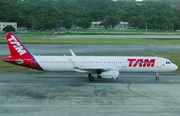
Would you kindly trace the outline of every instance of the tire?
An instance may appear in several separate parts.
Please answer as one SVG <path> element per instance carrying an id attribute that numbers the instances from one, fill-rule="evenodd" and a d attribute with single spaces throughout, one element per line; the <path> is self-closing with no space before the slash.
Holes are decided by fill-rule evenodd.
<path id="1" fill-rule="evenodd" d="M 89 73 L 88 75 L 89 79 L 91 77 L 91 73 Z"/>
<path id="2" fill-rule="evenodd" d="M 156 80 L 159 80 L 159 77 L 156 77 Z"/>
<path id="3" fill-rule="evenodd" d="M 94 81 L 94 77 L 90 76 L 92 77 L 89 77 L 89 81 L 92 81 L 90 82 Z"/>

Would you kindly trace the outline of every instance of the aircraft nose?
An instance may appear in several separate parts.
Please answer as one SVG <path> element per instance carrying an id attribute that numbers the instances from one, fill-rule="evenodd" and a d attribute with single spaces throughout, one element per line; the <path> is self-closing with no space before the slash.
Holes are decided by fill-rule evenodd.
<path id="1" fill-rule="evenodd" d="M 178 67 L 176 64 L 176 69 L 177 71 Z"/>
<path id="2" fill-rule="evenodd" d="M 173 65 L 173 69 L 176 70 L 178 69 L 178 66 L 174 64 Z"/>

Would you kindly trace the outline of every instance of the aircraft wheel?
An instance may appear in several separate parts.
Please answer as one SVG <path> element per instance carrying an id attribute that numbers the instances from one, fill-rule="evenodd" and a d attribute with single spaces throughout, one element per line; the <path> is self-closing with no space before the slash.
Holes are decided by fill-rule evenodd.
<path id="1" fill-rule="evenodd" d="M 92 76 L 90 76 L 89 79 L 89 81 L 94 81 L 94 77 Z"/>
<path id="2" fill-rule="evenodd" d="M 156 80 L 159 80 L 159 77 L 156 77 Z"/>
<path id="3" fill-rule="evenodd" d="M 91 77 L 91 73 L 89 73 L 88 75 L 89 79 Z"/>

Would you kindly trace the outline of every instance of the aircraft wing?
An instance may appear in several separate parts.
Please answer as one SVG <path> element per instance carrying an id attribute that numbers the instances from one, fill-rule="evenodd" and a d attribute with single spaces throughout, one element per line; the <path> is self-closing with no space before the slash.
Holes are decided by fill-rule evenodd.
<path id="1" fill-rule="evenodd" d="M 85 67 L 83 68 L 77 68 L 79 69 L 74 71 L 77 71 L 82 70 L 87 72 L 91 72 L 94 73 L 108 71 L 112 69 L 109 67 Z"/>
<path id="2" fill-rule="evenodd" d="M 70 61 L 72 65 L 76 72 L 82 72 L 83 73 L 90 72 L 94 73 L 107 71 L 117 69 L 114 67 L 77 67 L 75 63 L 69 58 Z"/>

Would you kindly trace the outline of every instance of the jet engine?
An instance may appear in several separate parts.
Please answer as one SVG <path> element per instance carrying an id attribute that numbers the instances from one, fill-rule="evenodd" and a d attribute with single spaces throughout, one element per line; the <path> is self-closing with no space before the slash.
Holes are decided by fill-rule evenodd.
<path id="1" fill-rule="evenodd" d="M 106 71 L 104 72 L 100 73 L 102 74 L 98 74 L 102 77 L 100 78 L 107 79 L 117 79 L 119 76 L 119 71 Z"/>

